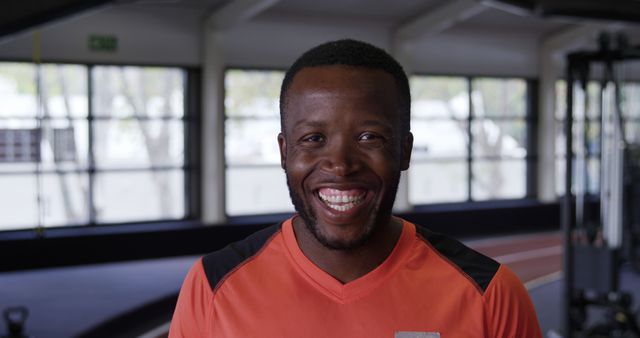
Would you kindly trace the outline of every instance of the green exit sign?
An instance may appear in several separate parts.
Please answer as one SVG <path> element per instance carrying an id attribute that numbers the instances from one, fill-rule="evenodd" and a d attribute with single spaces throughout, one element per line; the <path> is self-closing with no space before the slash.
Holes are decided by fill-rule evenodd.
<path id="1" fill-rule="evenodd" d="M 90 35 L 89 38 L 89 48 L 91 51 L 106 52 L 115 52 L 117 49 L 117 37 L 108 35 Z"/>

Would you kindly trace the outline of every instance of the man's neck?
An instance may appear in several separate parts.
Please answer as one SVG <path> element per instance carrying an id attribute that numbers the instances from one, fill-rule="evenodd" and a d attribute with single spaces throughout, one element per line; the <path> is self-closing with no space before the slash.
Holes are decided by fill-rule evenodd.
<path id="1" fill-rule="evenodd" d="M 392 216 L 387 223 L 376 228 L 369 239 L 363 244 L 356 249 L 348 250 L 337 250 L 328 248 L 318 241 L 315 237 L 306 227 L 303 220 L 299 217 L 295 217 L 293 221 L 293 227 L 297 242 L 303 253 L 317 266 L 341 282 L 345 284 L 363 276 L 377 267 L 390 255 L 399 239 L 402 232 L 402 221 Z"/>

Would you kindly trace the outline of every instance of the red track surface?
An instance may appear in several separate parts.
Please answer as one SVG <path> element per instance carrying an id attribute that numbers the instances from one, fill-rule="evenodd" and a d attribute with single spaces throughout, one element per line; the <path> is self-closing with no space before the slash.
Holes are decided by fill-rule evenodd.
<path id="1" fill-rule="evenodd" d="M 521 279 L 528 287 L 532 287 L 548 278 L 558 278 L 562 268 L 562 235 L 558 232 L 532 234 L 469 241 L 465 242 L 468 246 L 509 266 Z"/>

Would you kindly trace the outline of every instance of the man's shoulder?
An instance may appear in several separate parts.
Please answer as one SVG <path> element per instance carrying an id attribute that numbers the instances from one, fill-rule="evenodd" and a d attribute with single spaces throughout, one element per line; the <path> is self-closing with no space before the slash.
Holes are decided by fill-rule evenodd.
<path id="1" fill-rule="evenodd" d="M 442 234 L 433 232 L 422 226 L 416 224 L 416 232 L 419 237 L 443 259 L 455 268 L 472 282 L 481 294 L 485 292 L 496 275 L 500 267 L 500 263 L 468 247 L 459 241 Z"/>
<path id="2" fill-rule="evenodd" d="M 281 229 L 282 223 L 278 223 L 267 227 L 254 233 L 242 240 L 232 243 L 221 249 L 203 256 L 202 261 L 203 269 L 212 290 L 215 290 L 219 283 L 223 281 L 225 277 L 246 262 L 257 255 Z"/>

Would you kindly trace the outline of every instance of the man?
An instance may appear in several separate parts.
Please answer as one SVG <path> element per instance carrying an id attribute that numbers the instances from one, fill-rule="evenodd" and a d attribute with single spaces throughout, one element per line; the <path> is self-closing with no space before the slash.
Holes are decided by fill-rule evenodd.
<path id="1" fill-rule="evenodd" d="M 400 173 L 409 167 L 413 138 L 409 128 L 410 110 L 409 84 L 401 66 L 384 51 L 368 44 L 352 40 L 341 40 L 323 44 L 303 54 L 288 71 L 282 85 L 280 101 L 281 132 L 278 136 L 282 164 L 297 215 L 199 260 L 189 273 L 182 288 L 171 326 L 170 337 L 383 337 L 392 338 L 427 337 L 541 337 L 533 307 L 522 284 L 508 268 L 454 241 L 391 215 Z"/>

